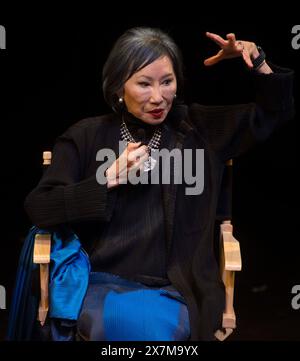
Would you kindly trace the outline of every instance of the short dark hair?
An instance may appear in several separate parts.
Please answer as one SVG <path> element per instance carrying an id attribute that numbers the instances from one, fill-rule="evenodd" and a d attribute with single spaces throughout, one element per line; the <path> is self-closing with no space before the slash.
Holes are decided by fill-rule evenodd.
<path id="1" fill-rule="evenodd" d="M 176 77 L 177 83 L 177 97 L 180 97 L 183 87 L 183 66 L 181 53 L 178 47 L 171 37 L 160 29 L 144 27 L 136 27 L 128 30 L 120 36 L 114 45 L 103 68 L 103 72 L 102 76 L 103 82 L 103 94 L 106 101 L 117 113 L 120 109 L 117 93 L 121 90 L 127 80 L 136 72 L 163 56 L 168 56 L 171 60 Z"/>

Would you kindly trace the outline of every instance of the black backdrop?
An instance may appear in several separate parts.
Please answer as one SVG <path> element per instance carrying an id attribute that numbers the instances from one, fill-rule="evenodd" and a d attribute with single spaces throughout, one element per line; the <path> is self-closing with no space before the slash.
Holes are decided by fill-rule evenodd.
<path id="1" fill-rule="evenodd" d="M 78 21 L 70 17 L 58 18 L 47 16 L 45 11 L 38 16 L 24 17 L 17 19 L 0 17 L 0 24 L 6 26 L 7 50 L 0 50 L 1 188 L 0 284 L 7 290 L 7 307 L 9 307 L 18 258 L 23 238 L 31 224 L 23 209 L 24 197 L 37 183 L 41 174 L 40 166 L 42 150 L 51 148 L 56 137 L 72 124 L 84 117 L 109 111 L 103 100 L 101 90 L 101 70 L 112 44 L 125 29 L 138 25 L 157 26 L 169 32 L 181 48 L 185 60 L 187 84 L 185 93 L 187 102 L 197 101 L 204 104 L 225 104 L 252 101 L 251 74 L 245 69 L 240 59 L 230 60 L 210 68 L 203 66 L 203 60 L 217 50 L 216 46 L 205 37 L 205 31 L 215 32 L 224 36 L 229 32 L 235 32 L 238 39 L 251 40 L 262 46 L 271 61 L 284 67 L 292 68 L 296 71 L 295 92 L 296 107 L 299 102 L 300 92 L 299 70 L 300 50 L 291 48 L 292 28 L 298 22 L 286 19 L 285 23 L 274 18 L 267 26 L 266 21 L 226 21 L 203 15 L 194 20 L 183 16 L 163 16 L 156 12 L 154 16 L 127 16 L 108 22 L 95 16 L 84 22 L 84 16 Z M 264 144 L 252 150 L 235 162 L 234 219 L 236 234 L 241 243 L 244 268 L 237 281 L 241 291 L 239 302 L 240 309 L 251 308 L 247 300 L 247 295 L 259 292 L 266 295 L 262 302 L 266 305 L 279 304 L 281 312 L 299 320 L 300 311 L 291 310 L 291 289 L 293 285 L 300 284 L 299 257 L 300 248 L 297 234 L 296 201 L 297 130 L 296 125 L 298 118 L 297 112 L 295 118 Z M 291 331 L 289 336 L 278 327 L 273 335 L 262 335 L 262 339 L 300 339 L 299 335 Z M 249 312 L 257 322 L 262 304 L 259 300 Z M 8 310 L 0 310 L 1 337 L 7 320 Z M 244 339 L 251 339 L 253 334 L 245 332 Z M 245 329 L 250 320 L 245 316 Z"/>

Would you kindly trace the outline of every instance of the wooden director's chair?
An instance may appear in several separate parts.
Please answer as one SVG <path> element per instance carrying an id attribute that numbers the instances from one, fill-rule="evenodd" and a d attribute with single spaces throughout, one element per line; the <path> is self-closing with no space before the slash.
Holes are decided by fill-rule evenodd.
<path id="1" fill-rule="evenodd" d="M 223 314 L 222 329 L 216 331 L 215 336 L 217 340 L 222 341 L 226 339 L 233 331 L 236 327 L 236 318 L 233 305 L 234 297 L 234 283 L 235 271 L 241 271 L 241 258 L 239 242 L 233 237 L 233 227 L 231 223 L 231 200 L 232 178 L 232 159 L 226 163 L 222 183 L 222 192 L 221 197 L 223 197 L 219 203 L 223 209 L 218 211 L 223 215 L 221 217 L 219 251 L 221 277 L 225 287 L 225 308 Z M 50 253 L 51 243 L 51 234 L 36 234 L 33 255 L 33 262 L 40 265 L 40 279 L 41 295 L 38 312 L 38 319 L 42 326 L 45 323 L 49 306 L 49 294 L 48 290 L 49 276 Z M 51 164 L 51 159 L 52 153 L 47 151 L 43 153 L 43 168 Z"/>

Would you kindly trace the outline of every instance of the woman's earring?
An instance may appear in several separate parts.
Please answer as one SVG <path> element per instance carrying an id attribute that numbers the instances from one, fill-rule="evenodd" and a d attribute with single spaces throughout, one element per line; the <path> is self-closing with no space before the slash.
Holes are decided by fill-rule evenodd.
<path id="1" fill-rule="evenodd" d="M 119 103 L 122 104 L 123 102 L 123 98 L 121 96 L 119 99 Z"/>
<path id="2" fill-rule="evenodd" d="M 177 94 L 175 93 L 174 95 L 174 99 L 176 99 L 177 98 Z"/>

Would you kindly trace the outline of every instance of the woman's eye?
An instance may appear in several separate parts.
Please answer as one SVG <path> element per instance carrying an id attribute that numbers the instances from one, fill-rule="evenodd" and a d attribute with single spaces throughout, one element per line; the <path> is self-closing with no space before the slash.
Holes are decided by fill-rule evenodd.
<path id="1" fill-rule="evenodd" d="M 162 83 L 165 85 L 170 85 L 173 80 L 174 79 L 167 79 Z"/>
<path id="2" fill-rule="evenodd" d="M 145 82 L 139 82 L 138 84 L 143 87 L 146 87 L 150 85 L 149 83 Z"/>

